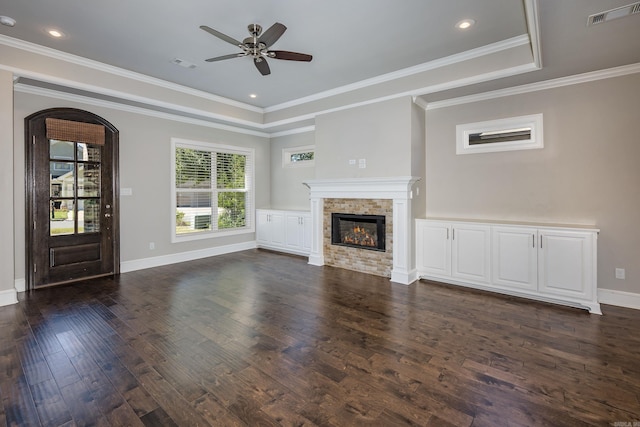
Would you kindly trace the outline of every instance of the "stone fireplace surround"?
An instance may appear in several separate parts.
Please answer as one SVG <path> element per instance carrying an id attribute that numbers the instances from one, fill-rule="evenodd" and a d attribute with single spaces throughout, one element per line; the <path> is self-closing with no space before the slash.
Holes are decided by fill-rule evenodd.
<path id="1" fill-rule="evenodd" d="M 311 180 L 304 183 L 310 188 L 310 203 L 312 227 L 311 248 L 308 264 L 320 266 L 325 265 L 325 220 L 324 203 L 325 199 L 366 199 L 370 200 L 385 199 L 392 201 L 392 231 L 391 246 L 387 241 L 387 246 L 392 255 L 391 265 L 386 267 L 390 270 L 390 278 L 392 282 L 408 285 L 417 279 L 417 274 L 413 261 L 413 236 L 411 199 L 413 195 L 412 185 L 420 179 L 413 177 L 390 177 L 386 178 L 359 178 Z"/>
<path id="2" fill-rule="evenodd" d="M 392 201 L 388 199 L 379 199 L 325 198 L 323 202 L 323 252 L 325 265 L 363 272 L 385 277 L 390 277 L 393 260 L 392 256 L 393 228 Z M 352 213 L 366 215 L 381 215 L 386 218 L 385 233 L 386 247 L 385 251 L 372 251 L 360 248 L 348 247 L 331 244 L 332 223 L 331 218 L 331 213 Z"/>

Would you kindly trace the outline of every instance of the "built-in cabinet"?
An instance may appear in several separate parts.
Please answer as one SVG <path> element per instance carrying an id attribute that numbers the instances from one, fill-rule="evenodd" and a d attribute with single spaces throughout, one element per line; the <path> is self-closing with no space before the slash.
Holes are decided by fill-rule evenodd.
<path id="1" fill-rule="evenodd" d="M 490 283 L 490 227 L 474 224 L 456 224 L 445 222 L 419 220 L 416 225 L 417 232 L 419 236 L 417 250 L 417 268 L 420 273 L 434 277 L 446 278 L 450 277 L 480 283 Z"/>
<path id="2" fill-rule="evenodd" d="M 311 246 L 311 219 L 310 212 L 302 211 L 275 210 L 267 209 L 258 209 L 256 212 L 257 221 L 256 234 L 256 242 L 259 247 L 303 255 L 309 255 Z"/>
<path id="3" fill-rule="evenodd" d="M 418 219 L 416 223 L 416 263 L 419 277 L 558 303 L 585 308 L 594 313 L 601 313 L 597 298 L 597 229 L 574 227 L 557 227 L 530 225 Z"/>

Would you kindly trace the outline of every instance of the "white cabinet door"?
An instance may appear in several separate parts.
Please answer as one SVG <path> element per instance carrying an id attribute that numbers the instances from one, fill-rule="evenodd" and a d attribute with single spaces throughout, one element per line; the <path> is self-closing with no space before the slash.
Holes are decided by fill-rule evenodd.
<path id="1" fill-rule="evenodd" d="M 303 231 L 302 222 L 302 216 L 298 214 L 294 213 L 287 213 L 285 217 L 285 245 L 288 249 L 295 250 L 301 250 L 302 248 Z"/>
<path id="2" fill-rule="evenodd" d="M 491 227 L 485 225 L 463 224 L 454 224 L 451 228 L 451 245 L 452 249 L 451 264 L 451 273 L 452 277 L 476 283 L 490 283 L 491 277 L 490 271 L 491 265 Z"/>
<path id="3" fill-rule="evenodd" d="M 266 244 L 270 243 L 271 237 L 270 239 L 271 231 L 270 233 L 269 215 L 269 211 L 263 210 L 257 210 L 256 213 L 257 220 L 256 235 L 256 241 L 260 244 Z"/>
<path id="4" fill-rule="evenodd" d="M 451 239 L 450 241 L 451 228 L 449 223 L 417 220 L 416 225 L 416 229 L 418 234 L 417 243 L 417 268 L 421 273 L 438 276 L 450 276 L 451 272 Z"/>
<path id="5" fill-rule="evenodd" d="M 278 246 L 283 246 L 285 242 L 285 236 L 284 213 L 280 211 L 273 211 L 269 214 L 269 218 L 271 237 L 271 244 Z"/>
<path id="6" fill-rule="evenodd" d="M 573 231 L 561 231 L 549 229 L 539 229 L 540 242 L 538 256 L 539 291 L 544 294 L 555 295 L 588 300 L 593 299 L 595 274 L 594 273 L 594 237 L 593 233 Z"/>
<path id="7" fill-rule="evenodd" d="M 285 217 L 285 247 L 292 251 L 302 253 L 310 253 L 311 245 L 311 218 L 310 214 L 303 212 L 286 212 Z"/>
<path id="8" fill-rule="evenodd" d="M 503 287 L 516 289 L 537 290 L 537 229 L 533 228 L 501 227 L 495 225 L 492 229 L 492 270 L 493 284 Z"/>
<path id="9" fill-rule="evenodd" d="M 266 210 L 256 210 L 257 214 L 257 222 L 256 239 L 257 243 L 267 246 L 283 247 L 285 241 L 284 214 L 282 211 Z"/>

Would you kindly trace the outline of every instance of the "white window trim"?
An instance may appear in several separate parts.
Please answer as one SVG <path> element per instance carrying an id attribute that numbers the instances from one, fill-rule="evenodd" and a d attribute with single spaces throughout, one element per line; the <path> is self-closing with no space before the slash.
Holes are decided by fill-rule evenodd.
<path id="1" fill-rule="evenodd" d="M 178 138 L 171 138 L 171 151 L 170 160 L 171 182 L 171 199 L 170 203 L 171 211 L 171 242 L 176 243 L 196 240 L 216 238 L 220 237 L 255 233 L 255 149 L 214 143 L 189 140 Z M 175 163 L 176 159 L 175 154 L 177 146 L 190 149 L 214 151 L 218 150 L 229 153 L 243 154 L 251 157 L 252 166 L 253 170 L 251 171 L 248 184 L 250 189 L 251 200 L 249 201 L 250 205 L 245 212 L 245 219 L 248 225 L 244 228 L 225 231 L 211 230 L 206 230 L 198 232 L 181 235 L 176 234 L 176 176 Z"/>
<path id="2" fill-rule="evenodd" d="M 534 149 L 540 149 L 544 147 L 543 136 L 543 114 L 535 114 L 488 121 L 464 124 L 456 126 L 456 154 L 467 154 Z M 485 132 L 491 132 L 519 128 L 531 128 L 531 138 L 524 140 L 488 143 L 490 144 L 469 145 L 469 135 Z"/>
<path id="3" fill-rule="evenodd" d="M 288 147 L 282 149 L 282 168 L 308 167 L 313 167 L 315 164 L 315 145 L 307 145 L 309 146 Z M 314 152 L 314 160 L 307 160 L 295 162 L 290 161 L 293 154 L 304 153 L 306 152 Z"/>

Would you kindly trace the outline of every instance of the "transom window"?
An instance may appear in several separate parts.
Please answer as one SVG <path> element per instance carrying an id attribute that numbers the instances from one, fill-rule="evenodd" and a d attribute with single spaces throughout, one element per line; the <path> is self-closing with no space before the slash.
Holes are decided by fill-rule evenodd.
<path id="1" fill-rule="evenodd" d="M 456 125 L 456 154 L 484 153 L 491 152 L 536 149 L 543 149 L 543 114 L 534 114 L 533 115 L 514 117 L 460 125 Z"/>
<path id="2" fill-rule="evenodd" d="M 303 146 L 295 147 L 283 148 L 282 152 L 283 154 L 283 167 L 307 167 L 314 166 L 315 146 L 312 145 L 308 146 Z"/>
<path id="3" fill-rule="evenodd" d="M 254 232 L 253 212 L 254 202 L 253 181 L 254 153 L 252 149 L 176 139 L 172 140 L 172 199 L 174 208 L 172 242 L 248 232 Z"/>

